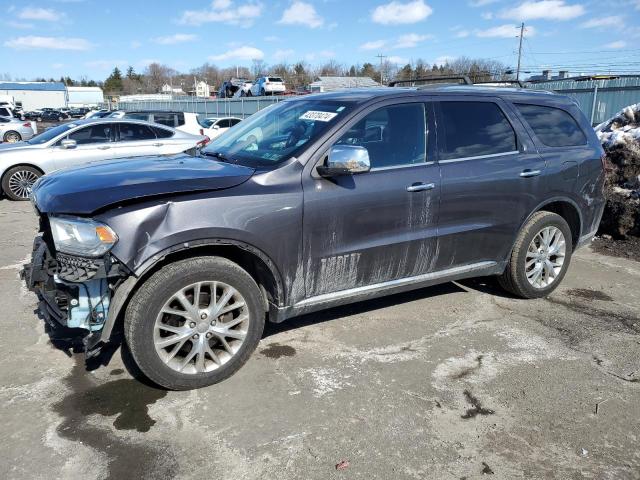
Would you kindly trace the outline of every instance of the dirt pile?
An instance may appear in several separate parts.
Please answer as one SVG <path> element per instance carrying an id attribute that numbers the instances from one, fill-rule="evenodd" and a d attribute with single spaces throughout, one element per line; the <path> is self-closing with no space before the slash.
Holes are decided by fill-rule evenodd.
<path id="1" fill-rule="evenodd" d="M 596 132 L 606 153 L 608 168 L 605 190 L 607 201 L 602 221 L 600 225 L 599 233 L 603 235 L 609 235 L 617 239 L 625 239 L 631 237 L 640 237 L 640 104 L 635 104 L 624 109 L 611 119 L 596 127 Z"/>

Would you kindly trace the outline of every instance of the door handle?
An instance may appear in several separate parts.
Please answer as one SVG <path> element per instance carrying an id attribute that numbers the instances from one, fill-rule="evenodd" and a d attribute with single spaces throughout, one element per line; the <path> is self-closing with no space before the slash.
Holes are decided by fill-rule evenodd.
<path id="1" fill-rule="evenodd" d="M 533 177 L 537 176 L 541 174 L 541 170 L 536 170 L 526 169 L 520 173 L 520 177 L 527 178 Z"/>
<path id="2" fill-rule="evenodd" d="M 406 188 L 407 192 L 417 192 L 431 190 L 435 188 L 435 184 L 433 183 L 426 184 L 424 183 L 416 183 L 411 185 Z"/>
<path id="3" fill-rule="evenodd" d="M 160 143 L 154 143 L 153 146 L 158 147 L 160 147 L 164 144 Z"/>
<path id="4" fill-rule="evenodd" d="M 105 150 L 110 149 L 110 146 L 98 146 L 100 147 L 96 147 L 100 150 Z"/>

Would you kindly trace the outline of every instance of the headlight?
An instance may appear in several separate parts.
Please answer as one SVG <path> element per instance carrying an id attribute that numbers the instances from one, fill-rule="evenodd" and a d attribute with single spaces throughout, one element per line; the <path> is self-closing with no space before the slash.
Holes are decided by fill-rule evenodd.
<path id="1" fill-rule="evenodd" d="M 64 253 L 88 257 L 97 257 L 103 255 L 110 250 L 114 246 L 118 239 L 116 233 L 107 225 L 87 219 L 75 217 L 49 217 L 53 237 L 56 249 Z"/>

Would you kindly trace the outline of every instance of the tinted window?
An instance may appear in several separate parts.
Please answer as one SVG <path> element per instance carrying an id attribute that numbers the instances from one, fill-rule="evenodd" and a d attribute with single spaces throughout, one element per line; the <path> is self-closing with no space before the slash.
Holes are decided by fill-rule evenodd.
<path id="1" fill-rule="evenodd" d="M 242 120 L 238 119 L 230 119 L 230 125 L 233 126 L 240 122 Z"/>
<path id="2" fill-rule="evenodd" d="M 71 129 L 76 127 L 78 124 L 69 123 L 61 125 L 47 129 L 30 139 L 27 143 L 34 144 L 42 144 L 48 142 L 52 140 L 56 137 Z"/>
<path id="3" fill-rule="evenodd" d="M 175 132 L 162 128 L 153 127 L 152 129 L 155 134 L 157 138 L 168 138 L 173 136 Z"/>
<path id="4" fill-rule="evenodd" d="M 282 78 L 278 77 L 270 77 L 269 76 L 268 81 L 273 82 L 282 82 Z"/>
<path id="5" fill-rule="evenodd" d="M 177 126 L 181 126 L 185 124 L 185 118 L 184 113 L 181 112 L 176 114 L 177 118 Z"/>
<path id="6" fill-rule="evenodd" d="M 171 127 L 176 127 L 176 115 L 169 113 L 153 113 L 153 122 L 157 123 Z"/>
<path id="7" fill-rule="evenodd" d="M 529 124 L 537 137 L 544 145 L 554 147 L 585 145 L 586 141 L 586 137 L 573 117 L 566 111 L 556 108 L 526 104 L 516 104 L 516 106 Z"/>
<path id="8" fill-rule="evenodd" d="M 215 124 L 220 128 L 229 128 L 229 120 L 227 119 L 222 119 L 224 120 L 220 120 Z"/>
<path id="9" fill-rule="evenodd" d="M 381 108 L 369 114 L 349 129 L 349 131 L 340 138 L 337 143 L 364 146 L 368 151 L 372 168 L 424 163 L 426 159 L 426 128 L 425 109 L 423 104 L 406 104 Z"/>
<path id="10" fill-rule="evenodd" d="M 496 154 L 510 152 L 517 150 L 516 135 L 501 109 L 494 102 L 439 102 L 440 117 L 438 124 L 438 146 L 441 160 Z"/>
<path id="11" fill-rule="evenodd" d="M 102 124 L 94 125 L 80 129 L 68 135 L 67 139 L 75 140 L 78 145 L 110 142 L 113 125 L 108 123 Z"/>
<path id="12" fill-rule="evenodd" d="M 120 141 L 135 141 L 144 140 L 155 139 L 156 137 L 151 128 L 145 125 L 129 123 L 120 123 Z"/>
<path id="13" fill-rule="evenodd" d="M 126 113 L 123 117 L 130 119 L 147 121 L 150 119 L 150 115 L 146 113 Z"/>

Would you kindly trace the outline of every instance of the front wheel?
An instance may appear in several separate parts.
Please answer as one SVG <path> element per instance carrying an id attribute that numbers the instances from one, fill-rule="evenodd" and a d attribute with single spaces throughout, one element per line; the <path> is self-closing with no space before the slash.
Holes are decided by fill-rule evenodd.
<path id="1" fill-rule="evenodd" d="M 501 286 L 506 290 L 520 297 L 528 299 L 546 297 L 559 285 L 565 275 L 571 260 L 572 250 L 572 238 L 571 229 L 563 217 L 551 212 L 541 211 L 534 214 L 521 230 L 517 238 L 505 271 L 498 279 Z"/>
<path id="2" fill-rule="evenodd" d="M 11 143 L 16 143 L 21 141 L 22 139 L 21 135 L 17 132 L 13 131 L 8 131 L 4 136 L 4 142 Z"/>
<path id="3" fill-rule="evenodd" d="M 28 200 L 34 183 L 43 175 L 40 171 L 30 166 L 18 166 L 8 170 L 2 178 L 2 189 L 6 196 L 12 200 L 17 201 L 24 201 Z"/>
<path id="4" fill-rule="evenodd" d="M 130 301 L 125 317 L 125 337 L 135 363 L 150 380 L 168 389 L 185 390 L 204 387 L 220 382 L 235 373 L 248 359 L 259 343 L 263 332 L 265 317 L 264 301 L 260 289 L 250 275 L 237 264 L 221 257 L 196 257 L 167 265 L 148 278 Z"/>

